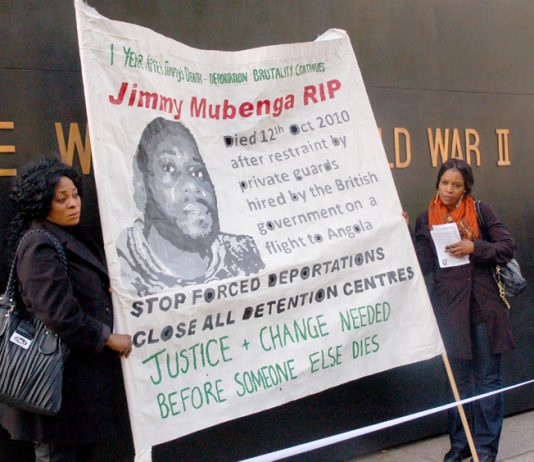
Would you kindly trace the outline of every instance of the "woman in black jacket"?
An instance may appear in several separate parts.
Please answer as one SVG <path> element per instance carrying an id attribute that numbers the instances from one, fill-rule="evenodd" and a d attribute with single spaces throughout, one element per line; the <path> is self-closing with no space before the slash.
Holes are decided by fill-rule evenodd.
<path id="1" fill-rule="evenodd" d="M 18 281 L 18 296 L 26 308 L 42 320 L 49 329 L 60 336 L 70 348 L 70 354 L 65 364 L 62 408 L 57 416 L 40 416 L 0 404 L 0 425 L 8 431 L 13 439 L 35 442 L 36 462 L 77 462 L 91 459 L 95 446 L 106 438 L 115 437 L 117 396 L 122 388 L 119 356 L 128 357 L 132 347 L 130 335 L 113 333 L 113 318 L 107 270 L 101 250 L 82 234 L 78 227 L 81 209 L 81 181 L 77 173 L 71 168 L 57 161 L 44 160 L 28 166 L 21 171 L 11 196 L 15 206 L 15 215 L 10 228 L 11 235 L 10 244 L 14 250 L 28 230 L 41 230 L 29 234 L 18 247 L 16 272 Z M 67 273 L 48 234 L 52 234 L 64 248 L 67 258 Z"/>
<path id="2" fill-rule="evenodd" d="M 507 306 L 500 297 L 498 289 L 492 275 L 492 265 L 505 263 L 513 258 L 516 246 L 510 234 L 488 204 L 480 203 L 480 211 L 484 218 L 486 230 L 479 227 L 476 203 L 471 194 L 474 179 L 471 168 L 464 160 L 450 158 L 439 170 L 436 186 L 437 192 L 430 202 L 428 209 L 417 218 L 415 234 L 415 247 L 423 274 L 433 273 L 434 281 L 431 297 L 433 308 L 460 393 L 462 398 L 502 389 L 501 354 L 512 349 L 514 345 Z M 496 460 L 504 412 L 502 393 L 474 402 L 470 421 L 475 445 L 480 462 L 492 462 Z M 433 226 L 448 223 L 457 223 L 461 239 L 447 248 L 448 254 L 457 257 L 469 257 L 468 263 L 460 266 L 446 267 L 440 266 L 430 232 Z M 460 462 L 469 455 L 467 440 L 457 412 L 455 408 L 449 412 L 448 427 L 452 448 L 445 456 L 444 462 Z"/>

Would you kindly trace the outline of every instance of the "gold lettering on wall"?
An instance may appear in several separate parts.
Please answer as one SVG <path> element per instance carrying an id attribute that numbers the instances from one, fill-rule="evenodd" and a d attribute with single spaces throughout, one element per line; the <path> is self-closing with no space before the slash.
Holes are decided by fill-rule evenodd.
<path id="1" fill-rule="evenodd" d="M 445 162 L 450 158 L 456 158 L 464 160 L 471 165 L 473 161 L 471 156 L 474 156 L 476 166 L 481 166 L 480 136 L 477 130 L 470 128 L 464 129 L 465 153 L 462 144 L 461 130 L 457 128 L 452 129 L 452 138 L 451 135 L 451 129 L 445 128 L 443 133 L 441 128 L 436 128 L 434 133 L 432 128 L 427 128 L 427 137 L 432 166 L 437 168 L 439 159 L 441 160 L 440 164 Z"/>
<path id="2" fill-rule="evenodd" d="M 408 167 L 411 163 L 412 156 L 411 151 L 411 139 L 410 134 L 408 130 L 404 128 L 394 128 L 394 135 L 395 157 L 395 168 L 404 168 Z M 405 159 L 401 161 L 401 148 L 400 150 L 401 141 L 400 140 L 402 134 L 404 141 L 404 145 Z"/>
<path id="3" fill-rule="evenodd" d="M 65 140 L 62 123 L 56 121 L 55 125 L 55 129 L 62 162 L 68 165 L 73 165 L 75 147 L 78 156 L 83 174 L 87 175 L 90 174 L 91 166 L 91 148 L 89 135 L 89 131 L 86 125 L 85 141 L 85 145 L 82 141 L 79 125 L 78 123 L 71 123 L 69 129 L 68 141 L 66 144 Z"/>
<path id="4" fill-rule="evenodd" d="M 496 129 L 495 131 L 497 135 L 498 139 L 498 157 L 497 166 L 507 166 L 512 165 L 509 156 L 509 145 L 510 129 Z"/>
<path id="5" fill-rule="evenodd" d="M 442 133 L 441 128 L 436 128 L 435 135 L 431 128 L 427 128 L 427 136 L 428 142 L 431 158 L 432 165 L 434 168 L 438 166 L 438 155 L 441 159 L 441 163 L 445 163 L 448 157 L 449 143 L 449 130 L 447 127 L 445 130 L 445 134 L 443 137 Z"/>
<path id="6" fill-rule="evenodd" d="M 472 152 L 476 157 L 476 166 L 481 166 L 481 157 L 479 147 L 480 141 L 480 137 L 478 133 L 475 129 L 468 128 L 465 131 L 466 161 L 472 166 L 471 157 Z M 471 141 L 471 136 L 472 138 L 473 141 Z"/>
<path id="7" fill-rule="evenodd" d="M 15 125 L 13 121 L 0 121 L 0 130 L 13 130 Z M 0 145 L 0 153 L 15 153 L 16 149 L 14 145 Z M 16 176 L 17 172 L 16 169 L 0 169 L 0 176 Z"/>
<path id="8" fill-rule="evenodd" d="M 460 141 L 459 130 L 456 128 L 454 128 L 453 131 L 452 141 L 451 158 L 455 158 L 464 160 L 464 159 L 461 142 Z"/>
<path id="9" fill-rule="evenodd" d="M 395 127 L 394 130 L 394 150 L 395 162 L 388 162 L 389 168 L 404 168 L 408 167 L 411 163 L 412 156 L 411 143 L 411 139 L 409 131 L 405 128 Z M 401 159 L 401 135 L 404 140 L 404 160 Z M 381 127 L 378 127 L 379 134 L 382 140 L 383 131 Z"/>

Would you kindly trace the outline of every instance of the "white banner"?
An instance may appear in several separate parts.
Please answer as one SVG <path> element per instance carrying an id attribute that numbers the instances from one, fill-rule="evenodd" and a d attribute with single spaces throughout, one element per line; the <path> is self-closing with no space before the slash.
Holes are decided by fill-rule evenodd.
<path id="1" fill-rule="evenodd" d="M 141 27 L 107 19 L 80 1 L 76 1 L 79 43 L 98 198 L 112 288 L 117 331 L 133 334 L 134 350 L 123 366 L 137 460 L 150 460 L 150 447 L 225 421 L 267 409 L 367 375 L 436 356 L 444 351 L 364 85 L 348 36 L 343 31 L 331 30 L 314 42 L 274 46 L 236 52 L 197 50 Z"/>

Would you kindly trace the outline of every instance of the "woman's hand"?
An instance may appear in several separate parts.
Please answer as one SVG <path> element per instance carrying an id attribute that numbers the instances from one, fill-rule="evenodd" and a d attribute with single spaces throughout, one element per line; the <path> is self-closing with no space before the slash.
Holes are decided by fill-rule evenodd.
<path id="1" fill-rule="evenodd" d="M 128 357 L 132 350 L 132 339 L 130 335 L 124 334 L 112 333 L 108 339 L 106 346 L 119 353 L 120 356 L 126 358 Z"/>
<path id="2" fill-rule="evenodd" d="M 455 243 L 446 247 L 445 249 L 451 256 L 460 257 L 472 254 L 474 251 L 474 242 L 470 240 L 466 239 L 462 239 L 462 240 Z"/>

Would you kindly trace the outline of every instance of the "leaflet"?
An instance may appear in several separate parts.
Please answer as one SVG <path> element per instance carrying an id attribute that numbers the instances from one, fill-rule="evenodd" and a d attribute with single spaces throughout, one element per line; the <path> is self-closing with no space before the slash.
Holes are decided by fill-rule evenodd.
<path id="1" fill-rule="evenodd" d="M 469 263 L 469 259 L 468 256 L 458 257 L 450 255 L 446 250 L 446 247 L 461 240 L 460 234 L 456 223 L 449 223 L 451 224 L 434 225 L 430 231 L 437 253 L 439 264 L 441 268 L 451 267 L 464 265 Z"/>

